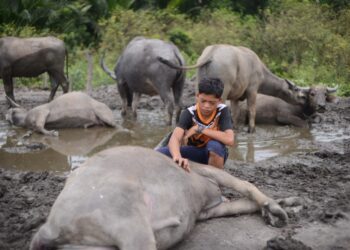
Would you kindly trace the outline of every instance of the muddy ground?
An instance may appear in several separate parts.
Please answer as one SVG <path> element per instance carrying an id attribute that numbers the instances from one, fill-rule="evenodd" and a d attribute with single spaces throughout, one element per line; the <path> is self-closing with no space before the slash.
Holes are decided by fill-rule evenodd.
<path id="1" fill-rule="evenodd" d="M 216 219 L 198 223 L 192 233 L 172 250 L 250 249 L 350 249 L 350 140 L 343 137 L 329 142 L 315 143 L 312 147 L 317 149 L 311 152 L 298 153 L 254 163 L 247 163 L 230 160 L 226 163 L 226 170 L 236 176 L 252 182 L 268 195 L 275 198 L 283 198 L 293 196 L 300 197 L 303 201 L 302 205 L 296 206 L 288 212 L 290 218 L 288 226 L 281 228 L 274 228 L 266 225 L 259 214 Z M 55 199 L 63 187 L 67 174 L 59 174 L 51 172 L 19 172 L 0 168 L 0 249 L 28 249 L 31 238 L 38 228 L 45 220 Z M 348 136 L 350 135 L 350 98 L 342 98 L 338 104 L 329 104 L 326 112 L 322 114 L 323 119 L 322 123 L 313 125 L 315 129 L 328 133 L 340 132 Z M 15 92 L 18 101 L 25 107 L 32 107 L 45 102 L 49 95 L 48 91 L 22 89 Z M 120 109 L 120 101 L 115 86 L 106 86 L 94 91 L 93 97 L 104 102 L 113 109 Z M 160 103 L 159 98 L 149 98 L 143 97 L 139 108 L 154 112 Z M 4 119 L 6 105 L 2 89 L 0 95 L 0 119 Z M 185 103 L 191 103 L 193 99 L 193 89 L 187 88 L 184 94 Z M 235 198 L 236 194 L 229 190 L 224 190 L 225 195 L 230 198 Z M 243 127 L 237 133 L 246 133 Z"/>

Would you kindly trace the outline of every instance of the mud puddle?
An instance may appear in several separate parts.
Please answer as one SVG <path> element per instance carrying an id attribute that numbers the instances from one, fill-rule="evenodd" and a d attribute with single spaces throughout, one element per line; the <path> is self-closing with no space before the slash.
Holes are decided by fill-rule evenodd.
<path id="1" fill-rule="evenodd" d="M 73 129 L 61 129 L 59 137 L 44 136 L 36 133 L 28 136 L 28 131 L 24 129 L 10 127 L 6 121 L 0 121 L 0 165 L 6 169 L 12 169 L 38 171 L 43 171 L 47 170 L 57 172 L 62 172 L 69 171 L 81 165 L 85 159 L 93 154 L 110 147 L 121 145 L 140 145 L 153 148 L 161 140 L 162 136 L 173 129 L 166 125 L 163 112 L 155 112 L 139 111 L 137 121 L 130 118 L 123 120 L 116 111 L 115 114 L 119 123 L 125 130 L 121 131 L 117 129 L 105 128 Z M 314 142 L 330 142 L 335 139 L 340 140 L 347 136 L 337 130 L 332 133 L 338 133 L 336 136 L 331 133 L 324 133 L 323 131 L 304 129 L 286 126 L 282 127 L 263 125 L 265 126 L 258 126 L 255 134 L 249 134 L 245 132 L 241 132 L 237 133 L 235 146 L 229 149 L 229 159 L 247 162 L 257 162 L 278 156 L 282 156 L 297 152 L 308 151 L 312 151 Z"/>
<path id="2" fill-rule="evenodd" d="M 312 249 L 316 250 L 343 249 L 350 249 L 350 166 L 350 98 L 344 98 L 336 105 L 328 105 L 322 123 L 313 125 L 312 130 L 302 130 L 289 127 L 264 127 L 259 125 L 255 134 L 251 135 L 245 132 L 245 126 L 237 132 L 236 147 L 230 151 L 230 159 L 226 163 L 226 171 L 255 185 L 271 197 L 278 198 L 296 196 L 306 200 L 298 209 L 288 212 L 290 218 L 288 226 L 280 229 L 270 227 L 265 224 L 259 214 L 220 218 L 198 223 L 192 233 L 173 250 L 205 250 L 218 249 L 222 250 L 261 249 Z M 79 162 L 84 155 L 90 155 L 106 147 L 125 144 L 153 147 L 170 129 L 165 123 L 165 115 L 157 99 L 141 98 L 139 117 L 136 123 L 131 120 L 119 123 L 133 132 L 111 135 L 104 129 L 75 130 L 62 130 L 58 142 L 45 144 L 39 140 L 47 137 L 34 135 L 29 140 L 24 137 L 26 130 L 10 128 L 3 119 L 6 108 L 4 94 L 0 91 L 0 175 L 0 221 L 4 222 L 0 230 L 0 249 L 28 249 L 31 238 L 41 224 L 45 221 L 53 203 L 63 187 L 71 162 Z M 120 103 L 115 85 L 94 90 L 94 97 L 105 103 L 114 110 L 119 122 Z M 22 105 L 28 108 L 36 106 L 46 101 L 48 93 L 44 91 L 31 92 L 19 89 L 16 94 Z M 21 169 L 35 169 L 55 167 L 61 161 L 64 166 L 54 171 L 26 171 Z M 13 160 L 19 171 L 3 164 L 5 152 L 12 159 L 7 161 L 9 166 Z M 65 149 L 70 148 L 66 145 L 74 146 L 65 154 L 53 146 L 63 142 Z M 184 100 L 188 103 L 193 103 L 193 91 L 186 90 Z M 230 190 L 225 190 L 224 195 L 233 199 L 237 195 Z M 50 152 L 57 155 L 61 158 L 48 157 L 50 163 L 44 156 Z M 33 157 L 23 158 L 29 154 Z M 300 248 L 302 242 L 306 247 Z M 79 141 L 78 145 L 73 141 Z M 106 141 L 102 140 L 106 136 Z"/>

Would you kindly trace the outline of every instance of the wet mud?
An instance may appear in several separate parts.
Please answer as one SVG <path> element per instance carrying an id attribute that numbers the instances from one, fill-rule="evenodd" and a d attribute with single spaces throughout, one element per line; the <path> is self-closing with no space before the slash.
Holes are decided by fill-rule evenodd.
<path id="1" fill-rule="evenodd" d="M 350 138 L 350 98 L 341 98 L 338 104 L 329 104 L 326 111 L 322 115 L 322 122 L 313 125 L 312 129 L 324 135 L 326 139 L 304 144 L 305 151 L 272 158 L 254 163 L 237 160 L 228 160 L 225 166 L 226 171 L 240 178 L 250 181 L 268 195 L 276 199 L 290 197 L 299 197 L 299 203 L 287 211 L 289 216 L 289 224 L 282 228 L 274 228 L 266 224 L 259 214 L 220 218 L 197 223 L 196 227 L 190 235 L 171 250 L 250 249 L 350 249 Z M 18 171 L 1 168 L 0 158 L 0 249 L 28 249 L 31 238 L 38 228 L 45 220 L 55 199 L 63 187 L 66 176 L 70 173 L 59 173 L 52 171 Z M 24 89 L 18 89 L 15 93 L 17 99 L 23 106 L 32 107 L 45 102 L 50 94 L 46 91 L 32 91 Z M 117 91 L 114 86 L 105 86 L 95 91 L 92 96 L 108 105 L 113 109 L 119 109 L 121 104 Z M 157 111 L 162 104 L 159 98 L 142 97 L 140 109 L 150 112 Z M 4 119 L 6 104 L 3 92 L 0 91 L 0 120 Z M 194 101 L 194 92 L 190 89 L 186 89 L 184 95 L 185 104 Z M 239 196 L 231 190 L 223 189 L 224 195 L 232 200 Z M 258 128 L 255 137 L 265 137 Z M 241 127 L 237 133 L 245 134 L 246 127 Z M 27 162 L 29 170 L 32 162 Z"/>

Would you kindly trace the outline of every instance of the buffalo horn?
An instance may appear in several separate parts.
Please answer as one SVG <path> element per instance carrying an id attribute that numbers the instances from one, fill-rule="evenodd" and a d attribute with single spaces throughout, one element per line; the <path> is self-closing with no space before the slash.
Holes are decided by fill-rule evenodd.
<path id="1" fill-rule="evenodd" d="M 310 88 L 311 87 L 298 87 L 301 91 L 305 92 L 309 92 Z"/>
<path id="2" fill-rule="evenodd" d="M 337 91 L 338 87 L 338 84 L 337 86 L 333 88 L 327 87 L 327 93 L 333 93 Z"/>
<path id="3" fill-rule="evenodd" d="M 290 87 L 295 87 L 296 85 L 294 83 L 287 79 L 285 79 L 285 80 Z"/>
<path id="4" fill-rule="evenodd" d="M 287 82 L 287 83 L 289 87 L 289 89 L 291 89 L 295 91 L 300 90 L 300 89 L 296 84 L 291 81 L 287 79 L 284 80 Z"/>
<path id="5" fill-rule="evenodd" d="M 8 101 L 9 102 L 11 107 L 14 108 L 18 108 L 22 107 L 18 104 L 8 96 L 6 94 L 6 97 Z"/>

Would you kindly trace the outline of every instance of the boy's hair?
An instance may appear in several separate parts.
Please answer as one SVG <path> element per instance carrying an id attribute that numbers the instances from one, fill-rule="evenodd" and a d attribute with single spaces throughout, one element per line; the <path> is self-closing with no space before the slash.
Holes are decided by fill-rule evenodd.
<path id="1" fill-rule="evenodd" d="M 222 94 L 223 94 L 224 86 L 221 80 L 217 78 L 208 78 L 206 77 L 201 79 L 198 85 L 198 93 L 201 94 L 201 93 L 209 95 L 215 95 L 216 98 L 221 98 Z"/>

